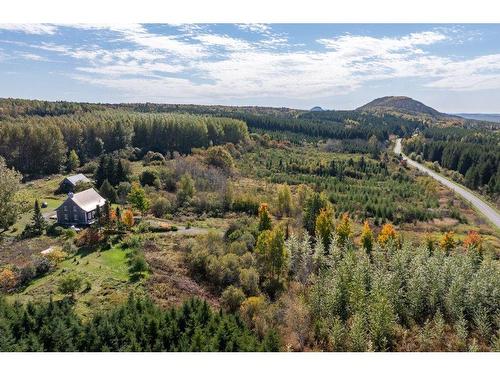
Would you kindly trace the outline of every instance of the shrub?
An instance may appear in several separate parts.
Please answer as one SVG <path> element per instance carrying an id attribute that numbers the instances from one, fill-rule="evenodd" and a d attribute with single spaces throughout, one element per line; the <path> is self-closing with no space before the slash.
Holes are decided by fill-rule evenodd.
<path id="1" fill-rule="evenodd" d="M 142 186 L 144 186 L 148 185 L 154 187 L 158 189 L 161 185 L 159 177 L 157 172 L 153 170 L 146 170 L 141 173 L 141 174 L 139 179 Z"/>
<path id="2" fill-rule="evenodd" d="M 63 233 L 64 229 L 64 228 L 60 226 L 56 223 L 53 224 L 47 227 L 47 235 L 56 237 L 61 235 Z"/>
<path id="3" fill-rule="evenodd" d="M 259 275 L 256 269 L 252 267 L 247 269 L 241 269 L 239 276 L 240 285 L 246 295 L 250 296 L 254 296 L 258 295 L 259 291 Z"/>
<path id="4" fill-rule="evenodd" d="M 186 203 L 189 203 L 196 191 L 194 181 L 192 177 L 186 172 L 180 179 L 178 184 L 177 191 L 177 202 L 179 206 L 181 206 Z"/>
<path id="5" fill-rule="evenodd" d="M 246 196 L 239 196 L 234 199 L 232 206 L 232 210 L 236 212 L 241 212 L 246 213 L 250 215 L 257 215 L 258 213 L 259 207 L 259 203 L 255 198 Z"/>
<path id="6" fill-rule="evenodd" d="M 148 151 L 144 157 L 143 156 L 143 161 L 144 165 L 158 164 L 162 165 L 166 163 L 165 157 L 160 153 L 158 152 Z"/>
<path id="7" fill-rule="evenodd" d="M 130 271 L 133 273 L 141 273 L 146 272 L 150 269 L 142 253 L 139 253 L 134 256 L 131 261 Z"/>
<path id="8" fill-rule="evenodd" d="M 208 148 L 207 153 L 206 159 L 208 164 L 214 166 L 223 170 L 228 173 L 230 173 L 234 167 L 234 163 L 233 159 L 231 155 L 224 147 L 220 146 L 216 146 Z"/>
<path id="9" fill-rule="evenodd" d="M 60 280 L 58 288 L 58 291 L 63 294 L 68 295 L 72 298 L 74 298 L 75 293 L 79 290 L 82 284 L 82 278 L 76 275 L 68 275 Z"/>
<path id="10" fill-rule="evenodd" d="M 239 288 L 232 286 L 230 286 L 223 291 L 221 298 L 221 303 L 224 308 L 231 312 L 236 312 L 240 307 L 242 303 L 245 299 L 245 295 L 243 291 Z"/>
<path id="11" fill-rule="evenodd" d="M 51 263 L 56 264 L 57 264 L 63 261 L 68 255 L 68 254 L 61 250 L 56 248 L 46 255 L 45 256 Z"/>
<path id="12" fill-rule="evenodd" d="M 130 192 L 131 188 L 131 184 L 129 182 L 123 181 L 118 184 L 116 191 L 117 193 L 118 202 L 122 204 L 125 204 L 127 200 L 127 197 Z"/>
<path id="13" fill-rule="evenodd" d="M 16 286 L 18 281 L 17 276 L 12 270 L 8 268 L 4 268 L 4 269 L 0 271 L 0 289 L 7 292 L 12 290 Z"/>
<path id="14" fill-rule="evenodd" d="M 166 214 L 170 212 L 171 208 L 171 206 L 170 202 L 167 198 L 161 197 L 157 197 L 159 198 L 153 199 L 150 209 L 154 216 L 159 218 L 163 218 Z"/>
<path id="15" fill-rule="evenodd" d="M 35 256 L 32 261 L 35 272 L 36 277 L 39 277 L 44 275 L 50 271 L 53 267 L 53 266 L 47 258 L 42 256 Z"/>

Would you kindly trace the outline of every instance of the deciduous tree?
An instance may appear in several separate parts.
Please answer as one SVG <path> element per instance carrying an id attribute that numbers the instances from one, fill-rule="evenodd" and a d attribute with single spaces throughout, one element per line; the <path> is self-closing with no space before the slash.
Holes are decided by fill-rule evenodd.
<path id="1" fill-rule="evenodd" d="M 130 193 L 128 195 L 128 200 L 132 205 L 136 209 L 140 211 L 142 215 L 148 210 L 150 206 L 150 202 L 147 198 L 144 189 L 137 183 L 133 183 L 131 189 Z"/>
<path id="2" fill-rule="evenodd" d="M 259 223 L 258 228 L 261 232 L 266 230 L 270 230 L 272 228 L 272 224 L 267 203 L 261 203 L 258 211 Z"/>
<path id="3" fill-rule="evenodd" d="M 333 209 L 331 205 L 329 205 L 326 207 L 321 209 L 319 214 L 316 220 L 316 236 L 317 240 L 322 242 L 324 248 L 327 250 L 330 244 L 332 235 L 335 231 L 335 227 L 333 219 Z"/>

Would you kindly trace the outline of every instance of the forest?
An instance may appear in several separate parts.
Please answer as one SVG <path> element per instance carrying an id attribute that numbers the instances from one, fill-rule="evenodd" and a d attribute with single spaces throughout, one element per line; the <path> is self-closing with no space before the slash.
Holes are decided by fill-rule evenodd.
<path id="1" fill-rule="evenodd" d="M 0 351 L 499 351 L 500 236 L 497 229 L 434 180 L 407 166 L 392 150 L 394 137 L 404 137 L 405 152 L 469 178 L 477 172 L 477 191 L 494 194 L 498 181 L 498 134 L 492 129 L 465 126 L 451 129 L 389 115 L 347 111 L 312 112 L 280 108 L 139 104 L 103 104 L 27 101 L 5 98 L 0 106 Z M 55 211 L 72 193 L 94 188 L 107 202 L 96 210 L 95 221 L 86 227 L 68 227 L 58 223 Z M 63 178 L 79 173 L 89 178 L 68 190 L 60 188 Z"/>
<path id="2" fill-rule="evenodd" d="M 427 129 L 419 136 L 412 137 L 404 142 L 404 150 L 409 156 L 412 152 L 415 156 L 431 162 L 437 162 L 440 167 L 455 171 L 461 175 L 459 180 L 472 189 L 480 189 L 496 199 L 500 194 L 500 133 L 496 131 L 482 131 L 467 129 L 446 129 Z"/>

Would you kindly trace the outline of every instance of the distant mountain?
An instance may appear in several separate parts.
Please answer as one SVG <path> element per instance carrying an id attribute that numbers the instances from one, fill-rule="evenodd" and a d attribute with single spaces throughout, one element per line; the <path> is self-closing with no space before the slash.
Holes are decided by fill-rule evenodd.
<path id="1" fill-rule="evenodd" d="M 474 113 L 457 113 L 456 115 L 461 117 L 464 118 L 473 120 L 484 121 L 500 123 L 500 114 L 494 114 Z"/>
<path id="2" fill-rule="evenodd" d="M 458 119 L 458 117 L 442 113 L 420 102 L 405 96 L 388 96 L 376 99 L 356 109 L 362 111 L 380 113 L 387 113 L 408 115 L 412 117 L 422 117 L 431 118 L 436 120 L 447 119 Z"/>
<path id="3" fill-rule="evenodd" d="M 322 107 L 316 106 L 312 108 L 311 107 L 310 111 L 315 112 L 325 111 L 324 110 Z"/>

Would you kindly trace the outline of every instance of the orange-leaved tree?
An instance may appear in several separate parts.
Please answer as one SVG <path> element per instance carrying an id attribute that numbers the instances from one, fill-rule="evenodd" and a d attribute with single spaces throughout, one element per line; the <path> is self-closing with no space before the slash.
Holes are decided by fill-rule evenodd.
<path id="1" fill-rule="evenodd" d="M 395 241 L 397 236 L 397 233 L 395 229 L 392 224 L 388 223 L 384 224 L 378 236 L 378 242 L 382 247 L 386 245 L 390 240 Z"/>

